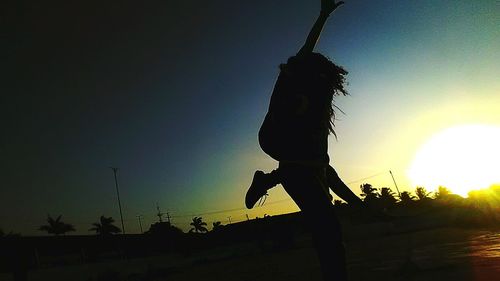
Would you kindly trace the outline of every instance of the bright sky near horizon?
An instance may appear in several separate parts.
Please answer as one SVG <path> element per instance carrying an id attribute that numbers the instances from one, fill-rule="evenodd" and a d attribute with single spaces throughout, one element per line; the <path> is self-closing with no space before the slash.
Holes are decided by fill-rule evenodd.
<path id="1" fill-rule="evenodd" d="M 227 0 L 203 2 L 175 0 L 138 4 L 134 1 L 63 3 L 54 6 L 36 2 L 6 9 L 7 41 L 0 49 L 7 56 L 2 66 L 1 100 L 3 137 L 0 142 L 0 228 L 28 235 L 43 234 L 36 230 L 50 213 L 74 224 L 81 235 L 103 214 L 120 222 L 111 166 L 120 167 L 119 178 L 127 233 L 139 232 L 136 215 L 144 215 L 144 226 L 156 221 L 156 202 L 173 216 L 173 223 L 186 230 L 192 215 L 202 215 L 206 222 L 236 220 L 298 210 L 280 186 L 272 190 L 265 207 L 245 211 L 243 199 L 255 169 L 269 171 L 278 165 L 259 149 L 257 132 L 265 114 L 279 65 L 299 49 L 319 11 L 319 1 L 289 0 L 237 2 Z M 401 190 L 414 191 L 416 180 L 409 175 L 419 153 L 450 127 L 485 126 L 493 129 L 476 133 L 484 138 L 496 138 L 500 125 L 500 53 L 499 4 L 494 0 L 346 1 L 326 25 L 317 49 L 348 70 L 349 96 L 338 98 L 337 104 L 344 112 L 336 123 L 338 139 L 330 138 L 331 163 L 355 193 L 359 194 L 359 185 L 364 182 L 395 188 L 389 173 L 391 169 Z M 498 146 L 481 150 L 482 159 L 498 170 Z M 456 152 L 466 154 L 475 149 L 477 139 L 465 137 L 468 131 L 461 131 L 466 141 L 456 141 L 461 145 Z M 433 148 L 435 160 L 440 160 L 440 148 Z M 484 169 L 478 163 L 470 169 Z M 430 191 L 437 186 L 425 186 Z"/>

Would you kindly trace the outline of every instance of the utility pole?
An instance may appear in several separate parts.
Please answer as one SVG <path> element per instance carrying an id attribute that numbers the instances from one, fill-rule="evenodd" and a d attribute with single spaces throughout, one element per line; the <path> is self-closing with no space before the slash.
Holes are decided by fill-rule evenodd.
<path id="1" fill-rule="evenodd" d="M 399 190 L 396 182 L 393 175 L 392 171 L 389 171 L 391 176 L 394 183 L 399 196 L 400 198 L 401 196 L 401 194 Z"/>
<path id="2" fill-rule="evenodd" d="M 157 216 L 159 217 L 159 221 L 160 223 L 164 222 L 162 220 L 163 215 L 164 215 L 160 210 L 158 203 L 156 204 L 157 210 Z M 169 218 L 168 218 L 169 220 L 171 219 Z"/>
<path id="3" fill-rule="evenodd" d="M 143 216 L 141 215 L 137 215 L 138 220 L 140 228 L 141 234 L 143 234 L 143 231 L 141 219 Z"/>
<path id="4" fill-rule="evenodd" d="M 119 209 L 121 221 L 122 229 L 122 234 L 125 234 L 125 231 L 123 219 L 122 210 L 121 204 L 119 191 L 117 177 L 118 168 L 113 167 L 109 167 L 113 170 L 114 174 L 115 185 L 117 194 Z"/>

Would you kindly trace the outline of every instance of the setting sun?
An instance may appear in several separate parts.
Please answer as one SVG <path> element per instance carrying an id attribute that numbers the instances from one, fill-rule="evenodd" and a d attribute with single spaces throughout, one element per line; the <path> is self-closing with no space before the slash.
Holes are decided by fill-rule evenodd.
<path id="1" fill-rule="evenodd" d="M 435 189 L 440 185 L 447 187 L 455 193 L 465 197 L 470 190 L 485 188 L 492 184 L 500 182 L 500 126 L 484 125 L 463 125 L 449 128 L 434 135 L 425 143 L 419 149 L 408 171 L 408 175 L 411 181 L 414 186 L 423 186 L 431 190 Z"/>

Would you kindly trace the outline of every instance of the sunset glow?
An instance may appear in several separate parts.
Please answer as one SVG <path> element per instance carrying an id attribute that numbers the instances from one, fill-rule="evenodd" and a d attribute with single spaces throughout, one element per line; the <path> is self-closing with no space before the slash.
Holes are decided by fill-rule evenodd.
<path id="1" fill-rule="evenodd" d="M 424 144 L 419 149 L 408 171 L 408 175 L 414 186 L 424 186 L 430 190 L 434 190 L 440 185 L 447 187 L 455 193 L 465 197 L 470 190 L 487 187 L 492 184 L 500 182 L 499 164 L 500 154 L 500 126 L 482 125 L 464 125 L 449 128 L 434 135 Z"/>

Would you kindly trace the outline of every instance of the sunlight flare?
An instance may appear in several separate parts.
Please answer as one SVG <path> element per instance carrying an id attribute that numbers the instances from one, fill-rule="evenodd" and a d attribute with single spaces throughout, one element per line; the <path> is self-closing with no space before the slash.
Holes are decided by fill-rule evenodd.
<path id="1" fill-rule="evenodd" d="M 414 186 L 424 186 L 431 190 L 436 189 L 439 185 L 446 186 L 455 193 L 465 197 L 470 190 L 483 188 L 495 183 L 500 183 L 500 126 L 473 124 L 475 125 L 463 125 L 449 128 L 434 135 L 425 143 L 420 148 L 416 154 L 408 170 L 408 176 Z"/>

